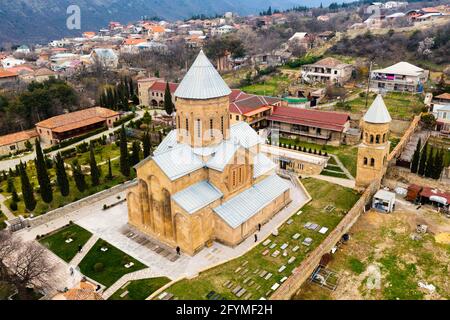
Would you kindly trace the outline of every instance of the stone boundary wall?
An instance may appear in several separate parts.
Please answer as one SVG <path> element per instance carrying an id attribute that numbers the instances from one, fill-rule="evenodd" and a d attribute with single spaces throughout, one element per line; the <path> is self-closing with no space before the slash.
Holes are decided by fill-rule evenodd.
<path id="1" fill-rule="evenodd" d="M 63 216 L 68 213 L 72 212 L 81 208 L 84 206 L 100 201 L 113 195 L 123 191 L 136 184 L 137 184 L 137 180 L 135 179 L 124 183 L 84 198 L 60 208 L 54 210 L 42 215 L 32 218 L 27 219 L 31 228 L 33 228 L 59 218 Z"/>
<path id="2" fill-rule="evenodd" d="M 387 157 L 387 161 L 389 162 L 400 155 L 401 154 L 408 143 L 411 137 L 417 129 L 419 125 L 422 114 L 422 113 L 417 116 L 415 116 L 411 123 L 409 127 L 405 132 L 401 139 L 397 145 Z"/>
<path id="3" fill-rule="evenodd" d="M 294 270 L 292 274 L 274 293 L 270 298 L 270 300 L 289 300 L 299 289 L 303 283 L 307 280 L 317 267 L 323 255 L 329 252 L 342 237 L 353 225 L 359 218 L 361 214 L 365 211 L 365 206 L 380 187 L 380 181 L 374 181 L 364 192 L 361 197 L 322 243 Z"/>

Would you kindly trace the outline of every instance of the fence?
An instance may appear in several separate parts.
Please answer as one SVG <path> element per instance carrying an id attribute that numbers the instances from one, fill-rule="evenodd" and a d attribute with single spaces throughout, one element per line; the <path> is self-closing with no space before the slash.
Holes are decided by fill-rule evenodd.
<path id="1" fill-rule="evenodd" d="M 364 211 L 366 204 L 370 201 L 372 197 L 380 187 L 380 181 L 374 181 L 365 191 L 360 198 L 331 233 L 293 272 L 291 276 L 288 278 L 270 298 L 272 300 L 285 300 L 289 299 L 298 291 L 301 286 L 310 276 L 318 265 L 323 255 L 329 252 L 342 237 L 353 225 Z"/>
<path id="2" fill-rule="evenodd" d="M 34 218 L 29 218 L 28 220 L 30 228 L 33 228 L 46 223 L 53 220 L 61 217 L 68 213 L 72 212 L 81 208 L 85 206 L 102 200 L 127 189 L 131 186 L 137 183 L 137 180 L 135 179 L 113 187 L 111 188 L 89 196 L 60 208 L 54 210 L 47 213 Z"/>
<path id="3" fill-rule="evenodd" d="M 419 115 L 414 117 L 414 118 L 410 125 L 397 145 L 388 156 L 387 160 L 389 162 L 400 155 L 401 154 L 408 143 L 411 137 L 414 133 L 418 127 L 422 114 L 422 113 Z"/>

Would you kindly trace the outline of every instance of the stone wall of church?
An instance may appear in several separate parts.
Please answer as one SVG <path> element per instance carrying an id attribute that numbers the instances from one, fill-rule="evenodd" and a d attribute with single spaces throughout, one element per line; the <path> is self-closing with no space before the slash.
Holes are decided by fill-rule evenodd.
<path id="1" fill-rule="evenodd" d="M 224 138 L 228 140 L 230 123 L 229 114 L 229 96 L 211 99 L 201 100 L 184 99 L 178 98 L 176 103 L 177 115 L 176 124 L 178 129 L 178 134 L 177 141 L 190 144 L 192 146 L 206 146 L 218 143 Z M 213 130 L 211 135 L 211 124 Z"/>

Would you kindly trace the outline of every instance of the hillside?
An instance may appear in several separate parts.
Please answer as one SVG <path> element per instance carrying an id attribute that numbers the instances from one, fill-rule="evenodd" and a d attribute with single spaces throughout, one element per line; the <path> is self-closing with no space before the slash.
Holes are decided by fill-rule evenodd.
<path id="1" fill-rule="evenodd" d="M 325 6 L 333 0 L 248 0 L 244 1 L 238 0 L 111 0 L 0 0 L 0 44 L 35 43 L 47 42 L 48 40 L 68 36 L 79 35 L 80 31 L 71 31 L 66 28 L 66 20 L 68 16 L 66 12 L 68 6 L 74 4 L 79 6 L 81 10 L 81 31 L 96 30 L 104 26 L 110 21 L 118 21 L 124 23 L 137 20 L 144 15 L 151 17 L 156 16 L 168 20 L 188 18 L 195 14 L 204 14 L 208 15 L 221 14 L 227 11 L 236 12 L 241 15 L 256 14 L 265 9 L 270 5 L 274 8 L 281 9 L 291 8 L 295 5 L 301 5 L 318 6 L 322 2 Z"/>

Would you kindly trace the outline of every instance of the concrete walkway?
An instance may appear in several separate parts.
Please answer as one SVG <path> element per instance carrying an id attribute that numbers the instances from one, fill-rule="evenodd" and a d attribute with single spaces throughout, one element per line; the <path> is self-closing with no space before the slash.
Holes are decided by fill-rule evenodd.
<path id="1" fill-rule="evenodd" d="M 1 193 L 0 196 L 0 209 L 4 214 L 7 218 L 9 220 L 15 219 L 16 217 L 5 204 L 6 199 L 7 200 Z"/>
<path id="2" fill-rule="evenodd" d="M 80 265 L 79 264 L 82 260 L 87 254 L 95 244 L 99 238 L 98 236 L 93 235 L 85 244 L 83 247 L 81 252 L 77 253 L 75 257 L 70 261 L 70 265 L 76 266 Z"/>
<path id="3" fill-rule="evenodd" d="M 327 181 L 334 184 L 341 185 L 341 186 L 353 189 L 355 188 L 355 181 L 353 180 L 346 179 L 328 176 L 322 175 L 314 175 L 310 177 L 312 177 L 320 180 Z"/>

